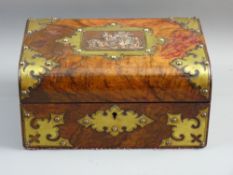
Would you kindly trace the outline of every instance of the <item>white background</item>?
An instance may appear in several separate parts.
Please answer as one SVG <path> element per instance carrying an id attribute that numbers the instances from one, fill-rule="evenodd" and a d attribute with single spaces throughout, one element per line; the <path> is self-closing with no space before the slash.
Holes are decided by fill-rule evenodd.
<path id="1" fill-rule="evenodd" d="M 0 0 L 0 115 L 0 175 L 15 175 L 13 174 L 31 175 L 54 174 L 59 175 L 64 174 L 68 175 L 73 174 L 88 175 L 92 174 L 97 175 L 113 174 L 124 175 L 149 175 L 153 174 L 160 175 L 169 175 L 173 174 L 186 175 L 233 175 L 233 60 L 233 0 L 212 1 L 196 0 L 180 0 L 176 1 L 160 0 L 85 0 L 81 1 L 75 0 L 39 0 L 35 1 L 31 0 Z M 196 16 L 200 18 L 205 36 L 210 57 L 212 62 L 213 82 L 213 94 L 208 146 L 204 149 L 194 150 L 91 150 L 33 151 L 27 151 L 22 148 L 21 139 L 17 76 L 17 72 L 18 62 L 26 18 L 29 17 L 71 17 L 75 18 L 88 17 L 158 17 L 181 16 Z"/>

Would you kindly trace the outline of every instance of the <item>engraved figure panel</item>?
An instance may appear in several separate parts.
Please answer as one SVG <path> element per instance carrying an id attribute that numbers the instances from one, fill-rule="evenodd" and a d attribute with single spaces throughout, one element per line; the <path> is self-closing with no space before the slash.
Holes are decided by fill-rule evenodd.
<path id="1" fill-rule="evenodd" d="M 85 32 L 83 38 L 83 48 L 87 50 L 137 50 L 144 49 L 145 47 L 145 40 L 143 32 L 139 31 L 132 31 L 128 32 L 124 31 L 108 31 L 110 32 L 102 31 L 93 31 L 91 32 Z"/>

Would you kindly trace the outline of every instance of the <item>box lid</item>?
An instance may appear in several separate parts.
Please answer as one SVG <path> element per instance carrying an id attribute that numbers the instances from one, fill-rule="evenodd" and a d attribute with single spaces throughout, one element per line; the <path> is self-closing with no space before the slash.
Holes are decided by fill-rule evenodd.
<path id="1" fill-rule="evenodd" d="M 22 103 L 49 103 L 72 102 L 196 102 L 208 102 L 210 98 L 211 84 L 210 65 L 202 32 L 200 26 L 199 20 L 195 18 L 174 18 L 152 19 L 53 19 L 28 19 L 19 66 L 19 77 L 20 97 Z"/>

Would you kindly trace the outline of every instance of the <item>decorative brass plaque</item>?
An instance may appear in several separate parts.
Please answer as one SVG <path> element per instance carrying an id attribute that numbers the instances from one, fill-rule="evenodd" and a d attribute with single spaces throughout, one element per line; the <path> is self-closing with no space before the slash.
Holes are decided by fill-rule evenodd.
<path id="1" fill-rule="evenodd" d="M 83 35 L 81 43 L 81 49 L 84 50 L 138 50 L 145 49 L 145 39 L 144 32 L 142 31 L 131 31 L 127 32 L 123 31 L 87 31 L 83 33 Z"/>
<path id="2" fill-rule="evenodd" d="M 78 123 L 86 127 L 90 127 L 98 132 L 104 132 L 108 133 L 113 136 L 116 136 L 121 133 L 126 132 L 131 132 L 137 128 L 138 126 L 143 127 L 154 121 L 148 117 L 144 115 L 139 116 L 138 114 L 133 111 L 125 111 L 121 109 L 117 106 L 112 106 L 111 108 L 105 111 L 100 110 L 93 114 L 91 116 L 87 115 L 79 120 L 78 119 Z"/>
<path id="3" fill-rule="evenodd" d="M 210 74 L 209 62 L 207 58 L 206 59 L 206 54 L 204 48 L 204 46 L 200 45 L 202 46 L 198 46 L 194 49 L 188 52 L 183 58 L 179 58 L 172 61 L 171 64 L 171 65 L 175 67 L 179 70 L 183 72 L 185 76 L 187 76 L 191 83 L 195 86 L 201 89 L 201 94 L 205 96 L 205 97 L 209 97 L 209 92 Z"/>
<path id="4" fill-rule="evenodd" d="M 182 115 L 180 114 L 172 114 L 168 113 L 168 121 L 167 125 L 172 126 L 172 133 L 171 137 L 163 140 L 161 146 L 161 147 L 165 147 L 169 146 L 174 147 L 193 147 L 197 146 L 197 147 L 201 146 L 205 146 L 206 142 L 207 133 L 208 121 L 208 108 L 207 108 L 200 111 L 199 112 L 198 116 L 194 118 L 188 118 L 182 119 Z"/>
<path id="5" fill-rule="evenodd" d="M 59 136 L 59 126 L 64 124 L 63 118 L 63 114 L 50 114 L 49 118 L 35 118 L 34 115 L 23 110 L 24 138 L 25 142 L 25 146 L 30 148 L 37 147 L 72 147 L 72 145 L 70 144 L 68 139 L 65 139 Z"/>
<path id="6" fill-rule="evenodd" d="M 20 81 L 21 95 L 21 99 L 23 99 L 27 97 L 29 97 L 30 90 L 34 88 L 39 84 L 41 80 L 41 76 L 45 74 L 51 70 L 59 64 L 45 58 L 39 53 L 31 49 L 27 46 L 24 46 L 24 48 L 20 62 Z"/>
<path id="7" fill-rule="evenodd" d="M 47 25 L 51 24 L 57 20 L 56 18 L 49 18 L 51 19 L 45 18 L 44 19 L 43 18 L 39 19 L 29 19 L 27 31 L 28 34 L 34 33 L 33 32 L 41 30 L 47 27 Z"/>
<path id="8" fill-rule="evenodd" d="M 179 24 L 185 29 L 186 29 L 196 32 L 200 32 L 200 28 L 199 24 L 198 19 L 194 17 L 192 18 L 184 18 L 175 17 L 171 18 L 171 20 Z"/>
<path id="9" fill-rule="evenodd" d="M 62 39 L 56 41 L 72 46 L 77 54 L 84 56 L 95 56 L 93 55 L 105 56 L 112 59 L 116 59 L 125 56 L 130 56 L 130 55 L 134 56 L 151 55 L 155 53 L 156 47 L 158 45 L 164 44 L 165 40 L 164 38 L 160 38 L 155 36 L 152 30 L 148 28 L 123 26 L 113 23 L 105 26 L 89 27 L 85 27 L 77 29 L 73 35 L 69 37 L 66 37 Z"/>

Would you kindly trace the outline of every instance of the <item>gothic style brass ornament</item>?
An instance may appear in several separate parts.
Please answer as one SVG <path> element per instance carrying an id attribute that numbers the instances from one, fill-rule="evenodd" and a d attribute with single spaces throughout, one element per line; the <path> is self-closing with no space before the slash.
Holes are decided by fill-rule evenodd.
<path id="1" fill-rule="evenodd" d="M 52 147 L 50 148 L 57 147 L 72 147 L 68 140 L 59 136 L 59 126 L 63 125 L 64 123 L 63 118 L 63 114 L 50 114 L 49 118 L 35 118 L 33 114 L 26 112 L 28 111 L 22 110 L 23 116 L 23 122 L 24 132 L 25 146 L 30 148 L 37 147 Z"/>
<path id="2" fill-rule="evenodd" d="M 42 55 L 35 51 L 31 49 L 27 46 L 24 46 L 24 48 L 20 62 L 20 81 L 21 95 L 21 99 L 23 99 L 27 97 L 29 97 L 30 90 L 34 88 L 39 84 L 41 80 L 41 76 L 45 74 L 52 69 L 57 66 L 57 63 L 54 62 L 43 57 Z"/>
<path id="3" fill-rule="evenodd" d="M 100 110 L 93 114 L 91 116 L 87 115 L 79 120 L 78 119 L 78 123 L 86 127 L 90 127 L 98 132 L 105 132 L 113 136 L 116 136 L 124 132 L 131 132 L 137 128 L 138 127 L 144 127 L 154 121 L 148 117 L 144 115 L 139 116 L 138 114 L 133 111 L 125 111 L 121 109 L 117 106 L 112 106 L 111 108 L 105 111 Z"/>
<path id="4" fill-rule="evenodd" d="M 179 70 L 185 74 L 192 84 L 193 84 L 197 87 L 200 88 L 201 94 L 208 98 L 209 96 L 209 91 L 208 91 L 210 84 L 210 73 L 209 62 L 206 56 L 206 54 L 203 46 L 197 46 L 196 48 L 190 51 L 182 58 L 178 58 L 172 61 L 171 64 L 171 65 L 175 67 Z"/>
<path id="5" fill-rule="evenodd" d="M 54 18 L 47 19 L 49 18 L 47 18 L 43 19 L 29 19 L 27 31 L 28 34 L 32 34 L 33 32 L 41 30 L 47 27 L 47 25 L 52 23 L 58 19 Z"/>
<path id="6" fill-rule="evenodd" d="M 72 46 L 77 54 L 84 56 L 93 56 L 97 55 L 101 56 L 105 56 L 111 59 L 115 59 L 119 58 L 123 56 L 134 56 L 151 55 L 155 53 L 156 47 L 158 45 L 164 44 L 165 40 L 164 38 L 160 38 L 155 36 L 152 30 L 148 28 L 123 26 L 115 23 L 110 24 L 105 26 L 89 27 L 85 27 L 77 29 L 73 35 L 69 37 L 66 37 L 56 41 L 63 43 L 63 44 Z"/>
<path id="7" fill-rule="evenodd" d="M 200 32 L 200 28 L 198 19 L 194 17 L 192 18 L 185 18 L 173 17 L 169 19 L 171 19 L 171 20 L 179 24 L 185 29 L 192 30 L 190 31 Z"/>
<path id="8" fill-rule="evenodd" d="M 208 123 L 208 112 L 209 112 L 208 108 L 204 108 L 206 109 L 201 110 L 196 117 L 192 118 L 186 118 L 182 119 L 182 114 L 172 114 L 168 113 L 168 120 L 167 124 L 172 127 L 172 134 L 170 138 L 167 138 L 162 141 L 161 147 L 168 147 L 166 146 L 173 147 L 194 147 L 205 146 L 206 144 L 207 131 Z"/>

